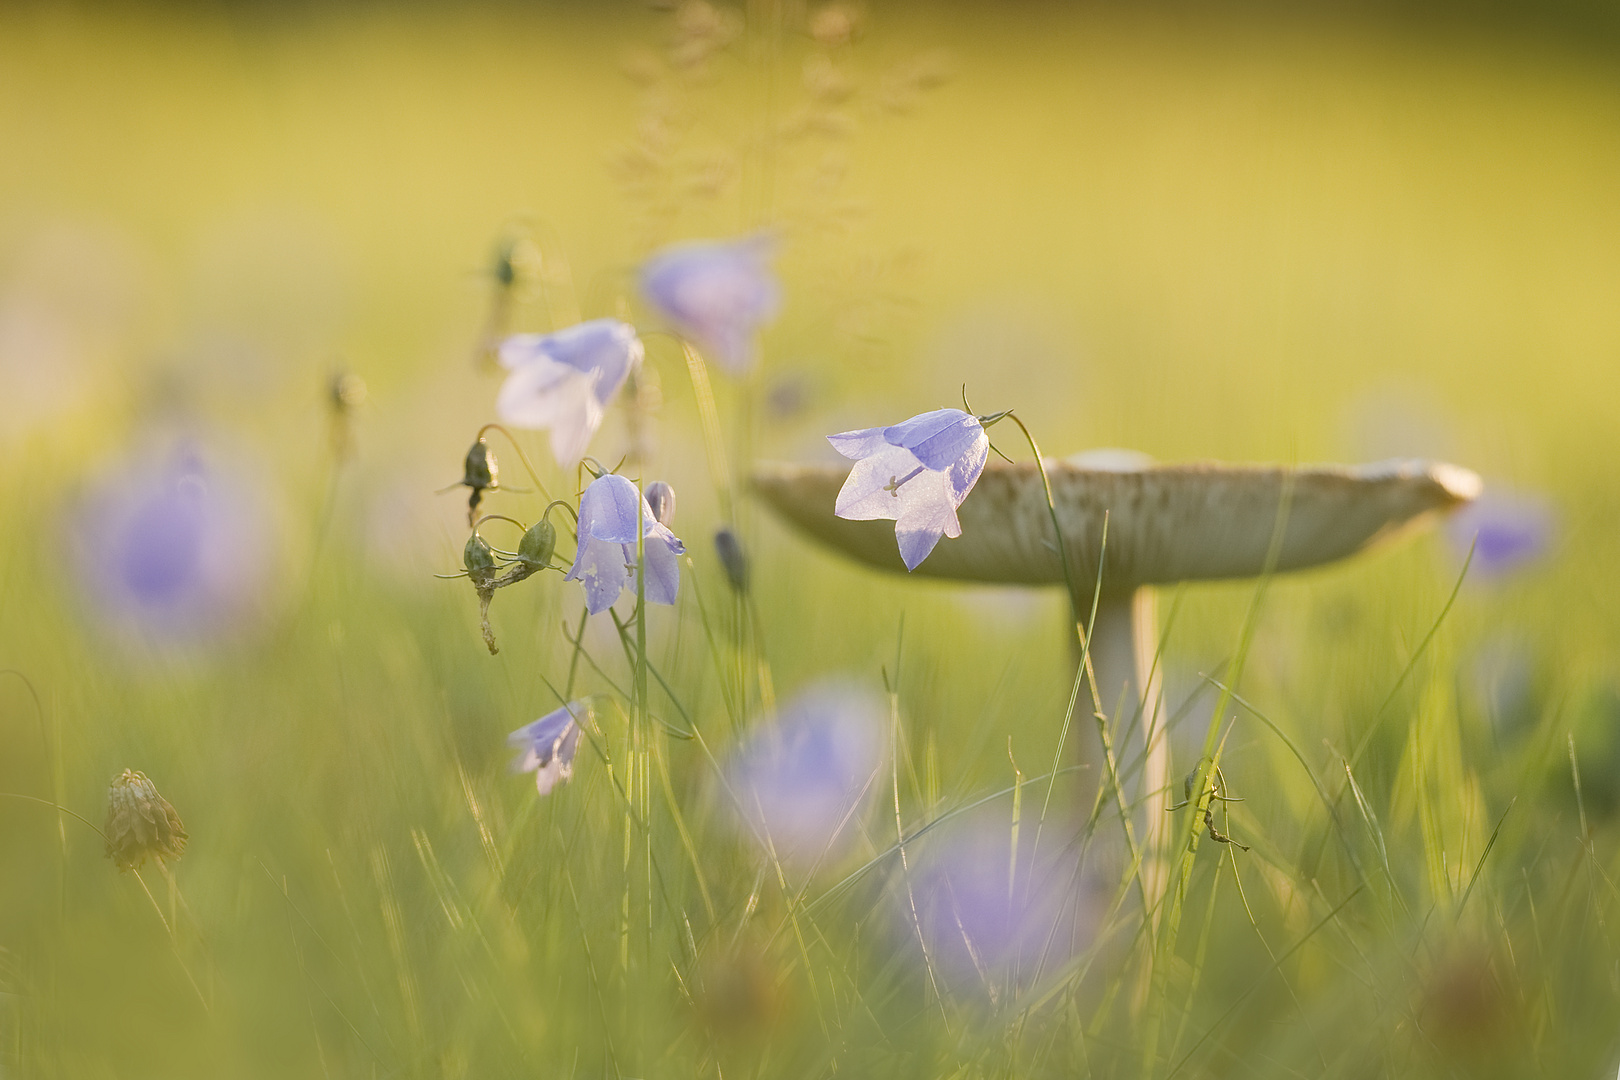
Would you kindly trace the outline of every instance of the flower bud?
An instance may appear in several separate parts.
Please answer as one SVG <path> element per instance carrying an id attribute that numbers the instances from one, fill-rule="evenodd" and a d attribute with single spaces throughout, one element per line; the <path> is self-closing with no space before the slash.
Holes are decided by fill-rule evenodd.
<path id="1" fill-rule="evenodd" d="M 464 550 L 464 568 L 475 586 L 480 589 L 487 588 L 495 573 L 496 563 L 491 546 L 475 531 L 466 543 Z"/>
<path id="2" fill-rule="evenodd" d="M 513 259 L 515 243 L 511 238 L 500 244 L 497 249 L 493 269 L 494 277 L 499 285 L 504 288 L 509 288 L 514 284 L 517 274 Z"/>
<path id="3" fill-rule="evenodd" d="M 498 460 L 481 437 L 472 446 L 467 453 L 464 464 L 464 477 L 459 483 L 473 489 L 475 498 L 484 490 L 493 489 L 497 486 L 498 470 Z"/>
<path id="4" fill-rule="evenodd" d="M 459 483 L 471 489 L 468 505 L 470 525 L 473 521 L 485 490 L 496 490 L 498 483 L 498 461 L 483 439 L 479 438 L 468 451 L 464 464 L 464 476 Z"/>
<path id="5" fill-rule="evenodd" d="M 363 404 L 367 395 L 367 388 L 363 379 L 352 372 L 339 372 L 333 376 L 329 384 L 329 401 L 334 412 L 340 414 L 349 412 Z"/>
<path id="6" fill-rule="evenodd" d="M 747 593 L 749 586 L 749 565 L 740 540 L 729 527 L 722 527 L 715 533 L 715 547 L 721 563 L 731 587 L 738 593 Z"/>
<path id="7" fill-rule="evenodd" d="M 525 532 L 518 547 L 517 558 L 532 573 L 549 565 L 556 546 L 556 529 L 543 518 Z"/>
<path id="8" fill-rule="evenodd" d="M 150 780 L 142 773 L 126 769 L 110 784 L 104 832 L 107 856 L 123 871 L 142 865 L 149 856 L 162 861 L 174 861 L 182 855 L 188 838 L 181 819 L 172 806 L 159 794 Z"/>
<path id="9" fill-rule="evenodd" d="M 671 485 L 660 480 L 648 484 L 643 494 L 655 519 L 661 524 L 667 527 L 671 525 L 676 505 L 675 493 Z"/>

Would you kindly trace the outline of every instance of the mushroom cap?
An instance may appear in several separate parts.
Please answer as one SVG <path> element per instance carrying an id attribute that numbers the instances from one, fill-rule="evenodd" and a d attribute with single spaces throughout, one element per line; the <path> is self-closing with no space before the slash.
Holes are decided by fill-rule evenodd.
<path id="1" fill-rule="evenodd" d="M 1400 460 L 1360 466 L 1319 465 L 1296 468 L 1204 462 L 1123 468 L 1089 466 L 1082 461 L 1048 461 L 1046 465 L 1076 587 L 1088 591 L 1097 574 L 1105 511 L 1108 523 L 1103 587 L 1110 591 L 1170 582 L 1251 577 L 1263 573 L 1286 492 L 1289 500 L 1276 570 L 1296 570 L 1330 562 L 1392 538 L 1478 496 L 1483 486 L 1476 473 L 1450 464 Z M 957 512 L 963 535 L 942 540 L 915 574 L 969 581 L 1039 585 L 1064 583 L 1063 568 L 1039 472 L 1033 463 L 991 463 Z M 753 473 L 753 490 L 781 516 L 811 536 L 857 560 L 882 569 L 903 570 L 891 521 L 848 521 L 834 516 L 835 498 L 850 469 L 844 465 L 765 464 Z"/>

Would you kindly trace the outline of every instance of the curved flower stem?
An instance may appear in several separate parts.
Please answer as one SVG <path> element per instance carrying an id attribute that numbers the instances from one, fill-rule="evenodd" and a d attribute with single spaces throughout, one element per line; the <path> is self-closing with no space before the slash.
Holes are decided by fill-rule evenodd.
<path id="1" fill-rule="evenodd" d="M 484 425 L 478 431 L 476 439 L 482 440 L 485 432 L 492 430 L 500 431 L 509 441 L 531 478 L 540 494 L 549 500 L 551 496 L 524 452 L 521 446 L 511 432 L 499 423 L 490 422 Z"/>
<path id="2" fill-rule="evenodd" d="M 559 499 L 553 499 L 546 507 L 541 515 L 542 519 L 549 517 L 550 512 L 555 508 L 560 506 L 567 510 L 570 516 L 577 525 L 578 519 L 578 514 L 570 502 Z"/>
<path id="3" fill-rule="evenodd" d="M 55 802 L 37 797 L 19 793 L 0 791 L 0 797 L 14 799 L 36 803 L 54 809 L 60 813 L 70 816 L 81 822 L 94 831 L 105 840 L 105 834 L 101 828 L 86 818 L 72 810 Z"/>
<path id="4" fill-rule="evenodd" d="M 502 520 L 513 524 L 521 530 L 526 531 L 528 527 L 518 520 L 502 514 L 495 514 L 493 513 L 484 515 L 476 520 L 473 525 L 473 532 L 477 530 L 478 526 L 489 520 Z"/>

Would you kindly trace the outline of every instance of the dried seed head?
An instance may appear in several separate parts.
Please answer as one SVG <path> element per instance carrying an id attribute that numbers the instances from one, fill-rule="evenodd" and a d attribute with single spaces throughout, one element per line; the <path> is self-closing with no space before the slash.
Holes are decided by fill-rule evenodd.
<path id="1" fill-rule="evenodd" d="M 715 533 L 715 543 L 716 551 L 732 588 L 739 593 L 747 593 L 749 586 L 749 564 L 740 540 L 732 530 L 723 526 Z"/>
<path id="2" fill-rule="evenodd" d="M 150 856 L 162 861 L 174 861 L 183 854 L 188 837 L 180 817 L 143 773 L 126 769 L 110 784 L 105 829 L 106 854 L 124 871 L 138 867 Z"/>
<path id="3" fill-rule="evenodd" d="M 675 492 L 670 484 L 661 480 L 650 483 L 644 491 L 644 496 L 655 519 L 661 524 L 667 527 L 671 525 L 676 505 Z"/>

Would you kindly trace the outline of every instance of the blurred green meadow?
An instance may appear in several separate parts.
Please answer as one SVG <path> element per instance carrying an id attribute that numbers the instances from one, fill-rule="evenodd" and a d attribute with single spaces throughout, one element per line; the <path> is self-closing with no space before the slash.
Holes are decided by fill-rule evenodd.
<path id="1" fill-rule="evenodd" d="M 37 4 L 0 10 L 0 972 L 0 1077 L 563 1076 L 1609 1076 L 1620 1063 L 1620 575 L 1613 558 L 1620 494 L 1620 65 L 1609 39 L 1465 18 L 1213 7 L 869 4 L 843 41 L 801 5 L 752 0 L 743 8 L 517 5 L 302 8 Z M 1463 568 L 1472 533 L 1443 529 L 1307 574 L 1162 591 L 1163 657 L 1176 789 L 1218 721 L 1233 846 L 1197 848 L 1176 937 L 1142 914 L 1115 813 L 1090 818 L 1077 728 L 1057 749 L 1074 671 L 1062 594 L 884 577 L 809 545 L 745 498 L 736 507 L 753 588 L 734 595 L 711 541 L 721 518 L 685 362 L 669 338 L 650 335 L 634 408 L 614 408 L 590 452 L 675 485 L 687 552 L 679 603 L 647 612 L 652 718 L 633 716 L 631 650 L 604 615 L 582 625 L 579 587 L 546 573 L 495 596 L 491 657 L 461 565 L 467 492 L 448 492 L 501 382 L 479 363 L 502 236 L 531 236 L 540 264 L 513 296 L 510 330 L 545 331 L 606 314 L 643 324 L 635 267 L 665 243 L 771 233 L 785 298 L 752 377 L 715 385 L 730 461 L 829 459 L 823 436 L 949 406 L 1018 410 L 1050 456 L 1123 446 L 1169 461 L 1452 460 L 1536 508 L 1545 534 L 1523 558 Z M 94 570 L 98 517 L 129 463 L 196 443 L 230 464 L 258 523 L 216 570 L 248 598 L 230 626 L 177 644 L 108 617 Z M 840 849 L 811 869 L 766 856 L 730 817 L 723 767 L 772 707 L 832 676 L 883 700 L 894 747 Z M 952 970 L 926 947 L 912 866 L 969 819 L 1029 839 L 1044 814 L 1042 850 L 1086 869 L 1082 927 L 1033 968 Z M 140 769 L 182 815 L 191 841 L 174 863 L 121 873 L 102 853 L 107 782 Z M 507 767 L 506 733 L 557 707 L 558 695 L 593 695 L 593 729 L 568 782 L 544 797 Z M 552 495 L 579 490 L 536 433 L 517 435 Z M 488 494 L 487 508 L 532 522 L 545 502 L 519 489 Z M 327 387 L 340 371 L 365 380 L 365 401 L 335 412 Z M 509 443 L 491 434 L 505 485 L 534 487 Z M 1235 701 L 1212 713 L 1249 633 Z"/>

